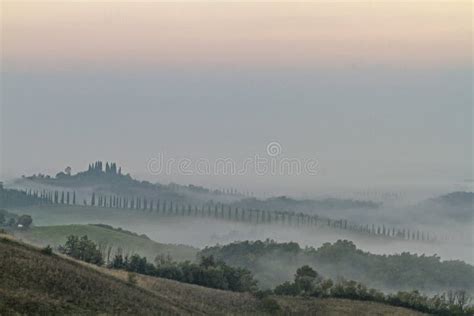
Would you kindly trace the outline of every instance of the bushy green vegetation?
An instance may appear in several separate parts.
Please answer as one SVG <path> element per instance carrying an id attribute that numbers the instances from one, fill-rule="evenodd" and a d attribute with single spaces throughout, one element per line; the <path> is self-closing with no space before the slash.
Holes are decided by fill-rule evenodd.
<path id="1" fill-rule="evenodd" d="M 202 257 L 199 263 L 193 263 L 188 261 L 177 263 L 170 260 L 166 262 L 156 260 L 157 265 L 147 262 L 147 258 L 134 255 L 130 257 L 117 254 L 108 267 L 115 269 L 122 269 L 131 272 L 163 278 L 174 280 L 181 282 L 199 285 L 212 288 L 241 292 L 250 292 L 256 290 L 257 284 L 250 272 L 245 269 L 231 267 L 222 262 L 215 261 L 213 257 Z"/>
<path id="2" fill-rule="evenodd" d="M 355 281 L 350 281 L 342 280 L 336 283 L 329 279 L 324 279 L 313 269 L 306 265 L 297 269 L 293 282 L 286 282 L 276 287 L 273 292 L 278 295 L 302 296 L 344 298 L 353 300 L 372 301 L 410 308 L 422 312 L 437 315 L 472 315 L 474 312 L 474 307 L 469 304 L 471 300 L 468 296 L 465 291 L 449 291 L 447 294 L 437 295 L 431 298 L 421 294 L 417 291 L 405 292 L 401 291 L 395 294 L 384 295 L 382 292 L 368 288 L 364 285 Z"/>
<path id="3" fill-rule="evenodd" d="M 142 257 L 136 254 L 129 257 L 119 253 L 107 264 L 108 268 L 125 270 L 129 272 L 165 278 L 187 283 L 200 285 L 212 288 L 228 290 L 239 292 L 247 292 L 256 290 L 257 283 L 249 271 L 245 269 L 231 267 L 222 262 L 215 261 L 213 257 L 203 257 L 198 264 L 187 261 L 179 263 L 173 262 L 170 257 L 157 256 L 156 265 L 148 262 L 146 257 Z M 61 252 L 76 259 L 101 266 L 104 264 L 104 259 L 97 245 L 86 236 L 81 237 L 70 235 L 64 245 L 59 247 Z"/>
<path id="4" fill-rule="evenodd" d="M 0 209 L 0 227 L 12 227 L 16 226 L 19 216 L 15 214 L 9 212 L 3 209 Z"/>
<path id="5" fill-rule="evenodd" d="M 30 215 L 24 214 L 19 216 L 15 214 L 10 213 L 6 210 L 0 209 L 0 227 L 7 227 L 13 229 L 19 229 L 17 228 L 25 229 L 29 229 L 33 222 L 32 218 Z"/>
<path id="6" fill-rule="evenodd" d="M 104 261 L 102 254 L 95 243 L 88 239 L 87 235 L 81 237 L 70 235 L 64 245 L 59 247 L 59 251 L 62 253 L 79 260 L 98 265 L 103 265 Z"/>
<path id="7" fill-rule="evenodd" d="M 428 256 L 405 253 L 393 255 L 377 255 L 359 250 L 351 241 L 340 240 L 332 244 L 327 243 L 317 249 L 311 248 L 302 249 L 297 243 L 277 243 L 270 240 L 265 241 L 246 242 L 238 242 L 223 246 L 217 246 L 204 249 L 200 255 L 207 256 L 212 255 L 218 260 L 222 260 L 230 265 L 249 269 L 264 288 L 273 287 L 292 278 L 290 271 L 306 264 L 315 268 L 325 276 L 335 279 L 341 277 L 358 281 L 373 287 L 391 291 L 409 291 L 415 289 L 426 292 L 440 292 L 452 289 L 464 289 L 470 292 L 474 292 L 474 267 L 461 261 L 442 261 L 436 256 Z"/>

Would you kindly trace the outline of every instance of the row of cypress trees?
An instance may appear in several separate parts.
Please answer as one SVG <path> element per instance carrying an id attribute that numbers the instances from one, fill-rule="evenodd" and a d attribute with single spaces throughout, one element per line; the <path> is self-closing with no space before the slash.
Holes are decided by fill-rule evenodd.
<path id="1" fill-rule="evenodd" d="M 100 195 L 93 193 L 91 197 L 90 205 L 100 207 L 124 209 L 129 209 L 153 212 L 161 215 L 178 216 L 211 217 L 217 219 L 246 222 L 257 224 L 279 224 L 283 225 L 308 227 L 327 226 L 332 228 L 351 231 L 368 235 L 409 240 L 432 241 L 438 238 L 434 235 L 424 231 L 398 228 L 372 224 L 361 225 L 342 219 L 338 220 L 300 213 L 288 211 L 274 211 L 254 209 L 247 209 L 234 207 L 220 203 L 207 203 L 200 205 L 182 204 L 172 201 L 147 199 L 146 197 L 125 197 L 112 195 L 108 196 Z"/>
<path id="2" fill-rule="evenodd" d="M 299 227 L 317 227 L 325 226 L 335 229 L 345 230 L 367 235 L 406 240 L 432 241 L 441 239 L 446 240 L 448 236 L 437 236 L 424 231 L 390 227 L 383 225 L 368 224 L 364 225 L 354 223 L 344 219 L 336 220 L 308 214 L 288 211 L 276 211 L 253 209 L 247 209 L 211 202 L 200 205 L 182 204 L 172 201 L 147 199 L 146 197 L 132 197 L 112 195 L 103 195 L 93 192 L 89 201 L 84 200 L 83 205 L 87 206 L 109 208 L 138 210 L 152 212 L 160 215 L 171 216 L 185 216 L 204 217 L 257 224 L 276 224 Z M 77 205 L 76 192 L 62 191 L 30 191 L 25 191 L 26 196 L 33 197 L 40 203 L 46 204 L 69 205 Z"/>

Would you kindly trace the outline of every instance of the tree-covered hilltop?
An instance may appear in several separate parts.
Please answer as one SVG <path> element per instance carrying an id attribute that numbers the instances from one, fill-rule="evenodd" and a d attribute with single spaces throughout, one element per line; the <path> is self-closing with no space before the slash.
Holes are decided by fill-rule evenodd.
<path id="1" fill-rule="evenodd" d="M 97 161 L 90 164 L 86 170 L 72 174 L 70 166 L 53 176 L 38 174 L 25 177 L 16 183 L 22 187 L 27 187 L 31 184 L 47 185 L 73 189 L 86 188 L 92 188 L 98 193 L 138 195 L 150 198 L 158 196 L 163 199 L 196 203 L 212 201 L 228 204 L 234 207 L 267 210 L 289 210 L 311 214 L 315 211 L 325 211 L 359 209 L 369 210 L 378 208 L 380 204 L 370 201 L 363 201 L 347 199 L 331 198 L 299 200 L 284 196 L 261 199 L 255 198 L 251 192 L 238 190 L 234 188 L 210 189 L 202 186 L 190 184 L 188 185 L 152 183 L 148 181 L 141 181 L 123 172 L 121 167 L 114 162 L 107 162 Z"/>
<path id="2" fill-rule="evenodd" d="M 280 243 L 269 240 L 252 242 L 248 241 L 232 243 L 228 245 L 205 248 L 200 254 L 204 256 L 212 255 L 218 260 L 222 260 L 228 264 L 250 269 L 263 287 L 273 287 L 280 283 L 290 280 L 292 276 L 290 272 L 305 264 L 313 267 L 325 276 L 335 279 L 342 277 L 359 281 L 369 286 L 389 291 L 408 290 L 416 289 L 426 292 L 441 292 L 450 289 L 464 289 L 470 292 L 474 292 L 474 267 L 461 261 L 441 261 L 439 257 L 404 253 L 393 255 L 378 255 L 360 250 L 350 241 L 340 240 L 332 244 L 326 243 L 318 249 L 310 248 L 301 248 L 296 242 Z"/>
<path id="3" fill-rule="evenodd" d="M 55 176 L 40 174 L 35 174 L 31 176 L 25 176 L 15 182 L 15 185 L 22 188 L 35 188 L 47 186 L 51 190 L 50 186 L 60 187 L 64 189 L 82 190 L 88 192 L 92 189 L 97 193 L 123 195 L 135 195 L 150 198 L 159 197 L 163 199 L 192 202 L 196 203 L 205 201 L 214 200 L 230 201 L 239 199 L 245 196 L 244 193 L 238 192 L 235 188 L 219 189 L 212 190 L 204 187 L 190 184 L 188 185 L 181 185 L 174 183 L 164 184 L 135 179 L 128 173 L 124 173 L 122 167 L 118 166 L 115 162 L 107 162 L 97 161 L 88 165 L 87 170 L 77 172 L 73 174 L 69 166 L 63 171 L 58 172 Z M 90 200 L 90 196 L 84 196 L 84 192 L 81 197 Z"/>
<path id="4" fill-rule="evenodd" d="M 421 220 L 436 223 L 441 223 L 452 222 L 465 224 L 466 223 L 474 223 L 474 192 L 455 191 L 447 194 L 442 195 L 423 201 L 414 207 L 415 212 L 410 215 L 417 221 Z"/>
<path id="5" fill-rule="evenodd" d="M 88 169 L 74 174 L 70 173 L 72 168 L 68 167 L 63 171 L 58 172 L 54 177 L 47 175 L 37 174 L 23 178 L 40 183 L 68 187 L 81 186 L 93 184 L 114 183 L 120 183 L 130 185 L 137 185 L 149 187 L 154 185 L 145 181 L 139 181 L 135 180 L 128 174 L 122 174 L 122 168 L 117 166 L 116 162 L 106 162 L 105 164 L 101 161 L 97 161 L 88 165 Z"/>
<path id="6" fill-rule="evenodd" d="M 467 192 L 457 191 L 451 193 L 440 196 L 431 200 L 431 201 L 448 206 L 455 207 L 470 207 L 472 211 L 472 207 L 474 203 L 474 193 L 472 192 Z"/>

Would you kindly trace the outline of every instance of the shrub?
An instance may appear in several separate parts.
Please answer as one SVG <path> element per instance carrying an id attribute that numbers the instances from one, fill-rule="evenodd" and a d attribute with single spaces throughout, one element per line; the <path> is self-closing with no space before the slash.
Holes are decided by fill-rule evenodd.
<path id="1" fill-rule="evenodd" d="M 133 272 L 129 272 L 127 276 L 127 282 L 130 284 L 135 285 L 137 282 L 137 274 Z"/>
<path id="2" fill-rule="evenodd" d="M 47 246 L 41 249 L 41 253 L 45 254 L 46 255 L 52 255 L 53 253 L 53 251 L 50 245 L 47 245 Z"/>
<path id="3" fill-rule="evenodd" d="M 259 290 L 253 293 L 254 295 L 257 299 L 261 300 L 269 296 L 274 293 L 272 291 L 267 289 L 268 290 Z"/>
<path id="4" fill-rule="evenodd" d="M 281 308 L 277 301 L 275 299 L 268 297 L 261 299 L 261 304 L 262 308 L 264 311 L 272 314 L 277 312 L 281 310 Z"/>
<path id="5" fill-rule="evenodd" d="M 294 296 L 299 295 L 301 291 L 295 283 L 291 283 L 287 281 L 282 284 L 277 286 L 274 290 L 274 293 L 278 295 L 285 295 Z"/>

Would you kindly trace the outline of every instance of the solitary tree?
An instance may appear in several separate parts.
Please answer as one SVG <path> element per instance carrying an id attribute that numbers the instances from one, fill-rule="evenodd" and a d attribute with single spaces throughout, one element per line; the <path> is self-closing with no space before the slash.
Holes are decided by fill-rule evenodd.
<path id="1" fill-rule="evenodd" d="M 17 222 L 20 226 L 21 224 L 24 229 L 29 228 L 33 221 L 30 215 L 22 215 L 18 218 L 18 222 Z"/>
<path id="2" fill-rule="evenodd" d="M 295 283 L 298 288 L 303 292 L 303 294 L 309 295 L 313 292 L 315 288 L 322 280 L 322 279 L 316 271 L 309 266 L 305 265 L 297 269 L 295 276 Z"/>

